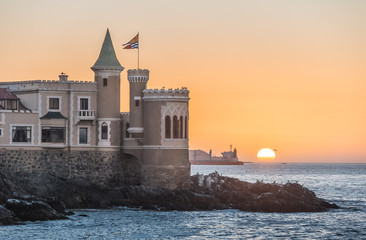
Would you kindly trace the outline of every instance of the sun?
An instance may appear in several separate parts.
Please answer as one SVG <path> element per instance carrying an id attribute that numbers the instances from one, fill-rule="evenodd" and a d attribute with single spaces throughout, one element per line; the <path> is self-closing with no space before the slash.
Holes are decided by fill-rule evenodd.
<path id="1" fill-rule="evenodd" d="M 264 161 L 270 160 L 274 160 L 276 156 L 275 153 L 275 151 L 271 149 L 267 148 L 262 148 L 264 149 L 259 150 L 257 154 L 257 158 L 260 160 L 266 160 Z"/>

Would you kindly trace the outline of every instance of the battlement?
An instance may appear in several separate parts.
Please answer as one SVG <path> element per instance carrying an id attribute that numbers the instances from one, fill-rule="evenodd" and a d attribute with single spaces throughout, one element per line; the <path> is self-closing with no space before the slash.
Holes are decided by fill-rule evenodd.
<path id="1" fill-rule="evenodd" d="M 143 100 L 152 101 L 158 101 L 165 100 L 170 101 L 168 100 L 181 101 L 188 101 L 189 99 L 189 91 L 187 88 L 183 87 L 184 88 L 170 89 L 146 89 L 143 91 L 144 97 L 143 95 Z"/>
<path id="2" fill-rule="evenodd" d="M 121 116 L 126 117 L 124 116 L 129 116 L 130 113 L 128 112 L 121 112 L 121 114 L 120 112 Z"/>
<path id="3" fill-rule="evenodd" d="M 71 89 L 77 89 L 91 91 L 96 91 L 96 86 L 98 85 L 94 82 L 88 81 L 77 81 L 69 80 L 65 81 L 53 80 L 30 80 L 26 81 L 20 81 L 4 82 L 0 82 L 0 87 L 6 87 L 10 89 L 12 91 L 19 91 L 42 90 L 66 90 L 70 89 L 69 85 L 71 85 Z"/>
<path id="4" fill-rule="evenodd" d="M 18 81 L 4 82 L 0 82 L 0 85 L 10 85 L 27 84 L 44 83 L 54 83 L 61 84 L 70 83 L 87 84 L 97 84 L 92 81 L 87 81 L 67 80 L 67 82 L 63 82 L 58 80 L 27 80 L 25 81 Z"/>
<path id="5" fill-rule="evenodd" d="M 147 69 L 131 69 L 127 71 L 128 75 L 128 80 L 131 82 L 147 82 L 149 79 L 149 70 Z"/>

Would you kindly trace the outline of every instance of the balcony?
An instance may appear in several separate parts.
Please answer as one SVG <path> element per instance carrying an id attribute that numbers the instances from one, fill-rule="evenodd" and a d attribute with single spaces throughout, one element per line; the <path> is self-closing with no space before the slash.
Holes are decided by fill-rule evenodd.
<path id="1" fill-rule="evenodd" d="M 75 115 L 76 116 L 75 118 L 77 124 L 79 121 L 88 120 L 94 121 L 95 119 L 95 111 L 93 110 L 77 110 L 79 111 L 75 111 Z"/>

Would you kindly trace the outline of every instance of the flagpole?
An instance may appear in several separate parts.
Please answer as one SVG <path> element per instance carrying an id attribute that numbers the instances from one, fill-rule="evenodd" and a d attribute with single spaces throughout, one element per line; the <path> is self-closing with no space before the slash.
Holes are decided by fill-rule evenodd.
<path id="1" fill-rule="evenodd" d="M 139 69 L 139 52 L 140 46 L 140 42 L 139 37 L 140 39 L 139 33 L 138 31 L 138 71 Z"/>

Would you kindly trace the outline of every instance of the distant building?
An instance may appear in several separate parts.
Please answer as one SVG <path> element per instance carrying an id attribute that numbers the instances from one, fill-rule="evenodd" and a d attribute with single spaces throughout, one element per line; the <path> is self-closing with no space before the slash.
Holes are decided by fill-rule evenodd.
<path id="1" fill-rule="evenodd" d="M 172 189 L 189 187 L 190 166 L 188 158 L 188 113 L 189 92 L 186 88 L 178 89 L 146 89 L 149 78 L 149 70 L 143 69 L 128 70 L 128 79 L 130 86 L 130 113 L 120 113 L 120 74 L 123 70 L 116 56 L 108 29 L 99 56 L 92 68 L 95 75 L 94 81 L 70 81 L 67 74 L 61 73 L 58 80 L 42 80 L 7 82 L 0 82 L 0 170 L 28 181 L 49 181 L 51 177 L 74 178 L 83 178 L 102 185 L 140 184 L 166 187 Z"/>
<path id="2" fill-rule="evenodd" d="M 223 156 L 214 156 L 212 155 L 212 151 L 211 149 L 208 153 L 202 150 L 190 150 L 189 153 L 189 160 L 191 164 L 196 165 L 242 165 L 245 163 L 243 162 L 238 160 L 237 154 L 237 150 L 235 147 L 233 152 L 231 148 L 230 151 L 222 152 L 221 155 Z"/>

